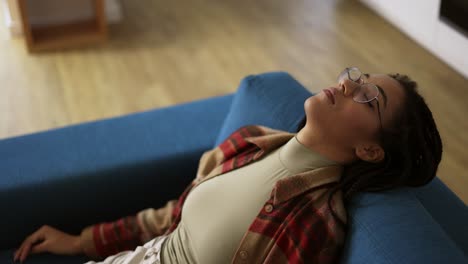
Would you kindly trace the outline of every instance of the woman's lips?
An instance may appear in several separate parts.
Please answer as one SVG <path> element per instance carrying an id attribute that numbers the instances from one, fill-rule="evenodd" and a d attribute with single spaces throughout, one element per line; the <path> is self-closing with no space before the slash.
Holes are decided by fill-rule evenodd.
<path id="1" fill-rule="evenodd" d="M 334 95 L 332 91 L 328 89 L 324 89 L 323 91 L 331 101 L 333 105 L 334 103 L 335 105 L 335 100 Z"/>

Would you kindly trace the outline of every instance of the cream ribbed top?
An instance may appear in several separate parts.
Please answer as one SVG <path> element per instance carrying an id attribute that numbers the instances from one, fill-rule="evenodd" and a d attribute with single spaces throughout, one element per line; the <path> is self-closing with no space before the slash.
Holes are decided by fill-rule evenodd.
<path id="1" fill-rule="evenodd" d="M 182 216 L 179 226 L 169 235 L 162 248 L 162 263 L 191 263 L 209 264 L 230 263 L 243 236 L 268 199 L 276 182 L 282 178 L 318 168 L 336 164 L 301 144 L 295 136 L 287 143 L 259 161 L 253 163 L 213 178 L 201 184 L 191 191 L 187 197 L 182 209 Z"/>

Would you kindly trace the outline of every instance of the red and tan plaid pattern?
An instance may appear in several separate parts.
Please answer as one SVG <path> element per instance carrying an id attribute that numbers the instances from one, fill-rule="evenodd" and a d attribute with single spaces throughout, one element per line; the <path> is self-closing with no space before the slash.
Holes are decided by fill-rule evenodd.
<path id="1" fill-rule="evenodd" d="M 327 200 L 330 188 L 339 180 L 342 168 L 338 167 L 326 167 L 280 180 L 272 191 L 271 197 L 257 216 L 244 236 L 233 259 L 232 263 L 335 263 L 345 239 L 344 229 L 332 215 L 327 204 Z M 84 244 L 87 255 L 105 257 L 117 253 L 122 250 L 132 249 L 145 242 L 151 237 L 170 233 L 176 228 L 180 221 L 182 208 L 187 197 L 191 190 L 204 181 L 248 164 L 260 159 L 289 140 L 295 135 L 259 126 L 247 126 L 238 130 L 216 148 L 205 153 L 200 161 L 197 177 L 176 201 L 169 202 L 167 206 L 156 210 L 148 209 L 138 217 L 127 217 L 112 223 L 102 223 L 86 229 L 82 232 L 82 241 L 93 241 Z M 334 211 L 346 222 L 346 216 L 340 191 L 332 198 Z"/>
<path id="2" fill-rule="evenodd" d="M 279 255 L 271 251 L 277 250 L 287 259 L 287 263 L 333 263 L 337 256 L 335 250 L 329 251 L 341 243 L 337 238 L 345 235 L 336 232 L 339 230 L 332 230 L 328 227 L 333 220 L 324 202 L 319 207 L 315 201 L 318 193 L 313 194 L 307 194 L 301 197 L 279 204 L 270 212 L 263 209 L 256 218 L 250 227 L 248 232 L 256 233 L 269 238 L 275 244 L 270 250 L 269 255 Z M 320 188 L 323 196 L 326 192 L 323 191 L 337 183 L 330 183 L 318 187 L 314 191 L 319 192 Z M 276 259 L 270 259 L 267 257 L 261 262 L 274 263 Z M 265 204 L 274 204 L 273 198 Z M 328 247 L 328 251 L 323 250 Z"/>

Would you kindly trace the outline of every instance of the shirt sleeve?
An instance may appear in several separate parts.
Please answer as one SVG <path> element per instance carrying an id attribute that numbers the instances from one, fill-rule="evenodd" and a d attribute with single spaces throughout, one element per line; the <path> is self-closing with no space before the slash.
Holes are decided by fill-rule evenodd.
<path id="1" fill-rule="evenodd" d="M 159 236 L 171 231 L 175 228 L 181 216 L 181 209 L 186 197 L 195 184 L 204 177 L 219 164 L 222 157 L 213 158 L 216 154 L 223 155 L 214 150 L 210 150 L 205 153 L 199 163 L 199 170 L 205 172 L 198 176 L 187 188 L 178 200 L 170 200 L 164 207 L 157 209 L 146 209 L 133 216 L 128 216 L 113 222 L 100 223 L 95 225 L 89 226 L 82 230 L 80 237 L 83 251 L 86 255 L 93 259 L 102 259 L 126 250 L 132 250 L 157 236 Z"/>
<path id="2" fill-rule="evenodd" d="M 157 236 L 164 234 L 168 228 L 172 225 L 174 218 L 173 212 L 177 204 L 177 200 L 170 200 L 164 207 L 157 209 L 150 208 L 142 211 L 133 216 L 129 216 L 110 222 L 101 223 L 86 227 L 81 233 L 80 237 L 83 250 L 86 255 L 93 259 L 101 259 L 125 250 L 134 250 L 137 246 L 141 245 Z"/>

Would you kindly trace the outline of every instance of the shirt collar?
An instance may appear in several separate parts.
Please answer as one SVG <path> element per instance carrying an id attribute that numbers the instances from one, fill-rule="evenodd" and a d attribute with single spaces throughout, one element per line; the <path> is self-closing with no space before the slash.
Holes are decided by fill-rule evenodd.
<path id="1" fill-rule="evenodd" d="M 298 141 L 296 135 L 283 145 L 278 152 L 279 158 L 283 166 L 294 175 L 300 173 L 327 166 L 338 165 L 337 163 L 328 159 L 317 152 L 307 147 Z"/>
<path id="2" fill-rule="evenodd" d="M 301 173 L 279 180 L 276 184 L 272 192 L 274 199 L 274 203 L 275 205 L 296 197 L 315 188 L 328 183 L 337 182 L 340 180 L 343 169 L 342 165 L 332 165 L 320 168 L 319 168 Z M 282 131 L 275 131 L 278 132 L 258 137 L 246 138 L 246 140 L 258 146 L 261 150 L 255 155 L 255 159 L 261 158 L 266 154 L 283 145 L 289 140 L 290 140 L 296 135 Z"/>

